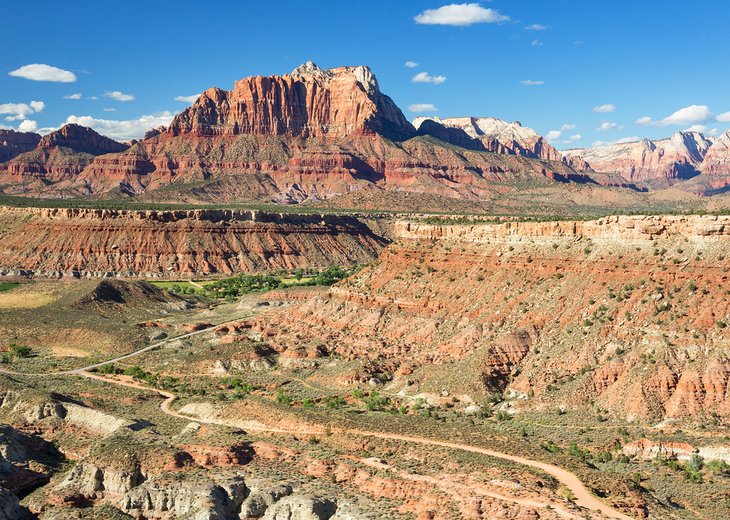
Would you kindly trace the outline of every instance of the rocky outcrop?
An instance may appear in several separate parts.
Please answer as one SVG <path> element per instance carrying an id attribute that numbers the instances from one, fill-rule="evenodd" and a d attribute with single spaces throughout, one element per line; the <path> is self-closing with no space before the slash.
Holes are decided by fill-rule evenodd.
<path id="1" fill-rule="evenodd" d="M 242 503 L 248 490 L 242 477 L 235 477 L 218 479 L 214 482 L 206 481 L 197 483 L 190 479 L 172 482 L 163 478 L 152 479 L 128 491 L 119 503 L 120 509 L 134 517 L 150 519 L 189 518 L 196 520 L 224 520 L 238 517 Z"/>
<path id="2" fill-rule="evenodd" d="M 251 77 L 238 81 L 230 92 L 215 88 L 205 91 L 193 104 L 174 119 L 168 130 L 174 136 L 186 134 L 217 135 L 234 135 L 243 134 L 269 136 L 314 137 L 341 138 L 353 135 L 382 135 L 395 139 L 409 138 L 415 133 L 413 128 L 390 98 L 381 93 L 375 76 L 367 66 L 345 67 L 324 70 L 309 61 L 286 76 Z"/>
<path id="3" fill-rule="evenodd" d="M 312 214 L 293 215 L 251 211 L 219 210 L 165 211 L 133 211 L 113 210 L 0 208 L 1 236 L 4 244 L 0 254 L 0 274 L 30 273 L 46 276 L 130 276 L 174 277 L 217 273 L 226 274 L 284 268 L 315 267 L 361 263 L 372 259 L 388 242 L 387 238 L 370 230 L 366 220 L 351 216 Z"/>
<path id="4" fill-rule="evenodd" d="M 420 134 L 433 136 L 455 145 L 473 149 L 479 149 L 502 154 L 513 154 L 550 161 L 561 161 L 563 156 L 541 136 L 529 127 L 525 127 L 519 122 L 508 122 L 495 118 L 461 117 L 457 118 L 419 117 L 414 120 L 414 125 L 418 130 Z"/>
<path id="5" fill-rule="evenodd" d="M 31 151 L 37 146 L 41 139 L 39 134 L 28 132 L 19 132 L 11 130 L 0 129 L 0 163 L 5 162 L 25 152 Z"/>

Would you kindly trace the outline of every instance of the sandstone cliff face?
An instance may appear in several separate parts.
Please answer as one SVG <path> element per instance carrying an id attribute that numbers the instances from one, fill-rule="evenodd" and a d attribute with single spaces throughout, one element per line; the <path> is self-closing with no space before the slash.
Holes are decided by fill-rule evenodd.
<path id="1" fill-rule="evenodd" d="M 237 81 L 232 92 L 227 92 L 217 88 L 210 89 L 203 93 L 193 105 L 177 116 L 168 130 L 173 135 L 194 133 L 203 135 L 240 134 L 255 135 L 340 138 L 352 135 L 370 135 L 379 134 L 396 139 L 408 138 L 414 134 L 413 128 L 390 98 L 381 93 L 375 76 L 367 66 L 343 67 L 326 70 L 321 69 L 311 62 L 307 62 L 286 76 L 252 77 Z"/>
<path id="2" fill-rule="evenodd" d="M 476 397 L 495 390 L 523 396 L 514 406 L 539 409 L 559 405 L 583 410 L 590 402 L 624 418 L 688 417 L 704 412 L 730 416 L 730 361 L 725 354 L 730 341 L 726 326 L 730 318 L 730 307 L 723 289 L 728 266 L 726 252 L 730 239 L 730 217 L 675 216 L 671 217 L 612 217 L 592 221 L 455 225 L 402 222 L 394 225 L 395 244 L 385 249 L 377 263 L 318 298 L 287 308 L 287 326 L 274 312 L 246 324 L 279 352 L 300 351 L 315 345 L 321 350 L 363 363 L 354 379 L 367 381 L 370 377 L 395 378 L 394 392 L 408 380 L 415 381 L 420 391 L 466 393 Z"/>
<path id="3" fill-rule="evenodd" d="M 0 163 L 7 161 L 23 153 L 34 149 L 38 144 L 41 138 L 39 134 L 27 132 L 17 132 L 13 130 L 8 130 L 0 129 Z"/>
<path id="4" fill-rule="evenodd" d="M 75 151 L 80 152 L 87 153 L 91 155 L 101 155 L 109 153 L 115 153 L 127 150 L 127 146 L 99 134 L 90 128 L 85 127 L 75 124 L 68 124 L 55 131 L 48 134 L 41 139 L 38 145 L 40 148 L 49 149 L 60 147 L 70 148 Z"/>
<path id="5" fill-rule="evenodd" d="M 315 267 L 361 263 L 372 259 L 388 242 L 387 238 L 372 232 L 364 222 L 354 217 L 330 215 L 291 215 L 249 211 L 216 210 L 170 211 L 141 211 L 66 209 L 24 209 L 0 207 L 0 236 L 4 242 L 0 254 L 0 269 L 5 275 L 82 276 L 129 276 L 178 277 L 182 275 L 227 274 L 284 268 Z"/>
<path id="6" fill-rule="evenodd" d="M 586 149 L 567 150 L 563 152 L 569 161 L 586 161 L 596 172 L 609 173 L 617 173 L 630 181 L 649 181 L 663 179 L 675 182 L 698 175 L 706 155 L 713 144 L 699 132 L 676 132 L 669 139 L 655 140 L 644 139 L 635 142 L 615 144 Z"/>

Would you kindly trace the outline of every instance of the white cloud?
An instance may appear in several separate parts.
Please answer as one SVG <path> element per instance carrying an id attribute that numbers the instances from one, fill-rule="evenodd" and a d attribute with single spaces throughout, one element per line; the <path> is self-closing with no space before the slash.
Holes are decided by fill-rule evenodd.
<path id="1" fill-rule="evenodd" d="M 637 136 L 631 136 L 627 137 L 621 138 L 613 142 L 616 144 L 621 144 L 641 141 L 642 138 Z"/>
<path id="2" fill-rule="evenodd" d="M 711 136 L 715 136 L 719 135 L 720 131 L 718 128 L 713 128 L 706 133 Z"/>
<path id="3" fill-rule="evenodd" d="M 704 105 L 691 105 L 680 109 L 660 120 L 656 121 L 648 116 L 644 116 L 636 120 L 635 123 L 640 125 L 671 126 L 689 126 L 701 124 L 713 118 L 710 108 Z M 722 118 L 726 118 L 730 123 L 730 112 L 716 117 L 716 121 L 725 122 Z"/>
<path id="4" fill-rule="evenodd" d="M 604 121 L 597 127 L 597 131 L 609 131 L 614 130 L 621 127 L 617 124 L 617 123 L 609 121 Z"/>
<path id="5" fill-rule="evenodd" d="M 196 95 L 184 96 L 178 96 L 174 97 L 175 101 L 184 102 L 191 104 L 195 102 L 199 96 L 199 94 L 194 94 Z"/>
<path id="6" fill-rule="evenodd" d="M 161 126 L 166 126 L 172 121 L 174 114 L 168 111 L 162 112 L 150 115 L 144 115 L 136 119 L 128 120 L 114 120 L 98 119 L 91 116 L 81 116 L 71 115 L 66 119 L 66 123 L 73 123 L 92 128 L 99 133 L 115 139 L 126 139 L 141 138 L 147 130 Z"/>
<path id="7" fill-rule="evenodd" d="M 580 134 L 576 134 L 569 136 L 565 141 L 566 145 L 568 143 L 573 143 L 582 140 L 582 135 Z"/>
<path id="8" fill-rule="evenodd" d="M 542 41 L 538 39 L 534 39 L 531 43 L 532 48 L 533 47 L 542 46 L 544 45 Z"/>
<path id="9" fill-rule="evenodd" d="M 119 91 L 108 91 L 103 94 L 105 97 L 116 100 L 122 102 L 127 102 L 132 101 L 136 98 L 132 95 L 123 93 Z"/>
<path id="10" fill-rule="evenodd" d="M 432 104 L 428 103 L 416 103 L 408 106 L 408 111 L 415 113 L 434 112 L 438 109 Z"/>
<path id="11" fill-rule="evenodd" d="M 694 124 L 684 130 L 686 132 L 701 132 L 699 133 L 705 132 L 707 128 L 705 125 L 699 124 Z"/>
<path id="12" fill-rule="evenodd" d="M 560 127 L 561 132 L 562 131 L 568 131 L 576 129 L 578 127 L 574 124 L 565 124 Z"/>
<path id="13" fill-rule="evenodd" d="M 672 114 L 664 118 L 656 124 L 660 126 L 681 125 L 689 125 L 706 121 L 712 117 L 711 113 L 708 107 L 703 105 L 692 105 L 678 110 Z"/>
<path id="14" fill-rule="evenodd" d="M 545 137 L 548 141 L 552 141 L 556 140 L 560 138 L 562 134 L 562 132 L 558 130 L 552 130 L 547 133 Z"/>
<path id="15" fill-rule="evenodd" d="M 75 73 L 45 64 L 28 64 L 10 72 L 9 75 L 35 81 L 70 83 L 78 81 Z"/>
<path id="16" fill-rule="evenodd" d="M 544 81 L 540 80 L 522 80 L 520 83 L 524 86 L 538 86 L 543 85 L 546 83 Z"/>
<path id="17" fill-rule="evenodd" d="M 529 31 L 544 31 L 548 29 L 550 27 L 540 24 L 530 24 L 532 25 L 525 26 L 525 29 Z"/>
<path id="18" fill-rule="evenodd" d="M 37 128 L 37 122 L 32 120 L 26 119 L 21 122 L 18 127 L 18 131 L 23 132 L 34 132 Z"/>
<path id="19" fill-rule="evenodd" d="M 406 61 L 404 65 L 408 68 L 414 68 L 418 66 L 419 65 L 417 62 L 411 61 Z"/>
<path id="20" fill-rule="evenodd" d="M 431 76 L 428 72 L 421 72 L 412 77 L 412 82 L 417 83 L 431 83 L 436 85 L 441 84 L 445 82 L 447 78 L 442 75 Z"/>
<path id="21" fill-rule="evenodd" d="M 477 3 L 469 3 L 467 4 L 454 4 L 446 5 L 436 9 L 429 9 L 424 11 L 416 16 L 415 20 L 417 24 L 434 25 L 465 26 L 482 23 L 501 23 L 511 20 L 508 16 L 503 15 L 495 10 L 483 7 Z"/>
<path id="22" fill-rule="evenodd" d="M 103 108 L 102 110 L 106 112 L 116 112 L 116 108 Z"/>
<path id="23" fill-rule="evenodd" d="M 593 112 L 602 113 L 611 113 L 615 111 L 616 110 L 616 106 L 612 104 L 603 104 L 597 106 L 593 108 Z"/>
<path id="24" fill-rule="evenodd" d="M 730 112 L 726 112 L 721 114 L 720 114 L 716 117 L 716 121 L 726 123 L 730 122 Z"/>
<path id="25" fill-rule="evenodd" d="M 82 98 L 82 94 L 80 93 L 75 93 L 73 94 L 67 95 L 63 97 L 63 99 L 74 100 L 78 100 Z"/>
<path id="26" fill-rule="evenodd" d="M 45 107 L 44 103 L 40 101 L 31 101 L 28 103 L 14 103 L 0 104 L 0 115 L 6 115 L 6 120 L 9 121 L 24 120 L 28 118 L 28 115 L 42 111 Z"/>

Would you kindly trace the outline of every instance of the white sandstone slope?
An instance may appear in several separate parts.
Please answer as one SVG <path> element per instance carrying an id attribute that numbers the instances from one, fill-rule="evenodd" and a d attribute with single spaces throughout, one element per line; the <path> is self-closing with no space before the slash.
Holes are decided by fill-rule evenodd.
<path id="1" fill-rule="evenodd" d="M 470 138 L 481 142 L 485 149 L 496 153 L 513 154 L 546 160 L 562 160 L 561 154 L 541 136 L 531 128 L 523 126 L 520 122 L 508 122 L 497 118 L 487 117 L 482 118 L 474 117 L 459 117 L 442 119 L 438 117 L 418 117 L 413 120 L 413 125 L 420 130 L 424 122 L 431 121 L 439 124 L 446 128 L 461 130 Z M 462 144 L 455 141 L 453 144 Z M 441 134 L 436 136 L 442 138 Z"/>
<path id="2" fill-rule="evenodd" d="M 569 160 L 579 158 L 587 162 L 593 170 L 603 173 L 616 173 L 631 181 L 650 181 L 658 179 L 666 179 L 670 181 L 677 181 L 698 175 L 703 162 L 714 143 L 699 132 L 675 132 L 670 138 L 652 141 L 648 139 L 624 143 L 619 143 L 591 148 L 566 150 L 561 153 Z"/>

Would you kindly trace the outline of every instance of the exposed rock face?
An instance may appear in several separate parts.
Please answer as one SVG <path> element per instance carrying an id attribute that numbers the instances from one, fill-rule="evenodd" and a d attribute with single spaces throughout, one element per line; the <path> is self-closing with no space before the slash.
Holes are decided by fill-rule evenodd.
<path id="1" fill-rule="evenodd" d="M 462 147 L 487 150 L 492 152 L 504 154 L 513 154 L 545 160 L 562 161 L 562 155 L 541 136 L 532 129 L 524 126 L 519 122 L 508 122 L 495 118 L 462 117 L 458 118 L 420 117 L 414 120 L 414 124 L 420 133 L 431 135 L 443 140 Z"/>
<path id="2" fill-rule="evenodd" d="M 39 134 L 27 132 L 17 132 L 13 130 L 8 130 L 0 129 L 0 163 L 7 161 L 23 153 L 34 149 L 42 138 Z"/>
<path id="3" fill-rule="evenodd" d="M 653 141 L 646 139 L 634 142 L 614 144 L 594 148 L 567 150 L 563 152 L 569 162 L 577 166 L 577 161 L 586 161 L 596 172 L 607 173 L 617 173 L 630 181 L 648 181 L 664 179 L 674 182 L 696 176 L 700 173 L 701 166 L 713 143 L 698 132 L 676 132 L 670 138 Z"/>
<path id="4" fill-rule="evenodd" d="M 20 505 L 18 497 L 14 495 L 6 489 L 0 486 L 0 519 L 9 520 L 23 520 L 30 519 L 31 517 L 30 511 L 26 508 Z"/>
<path id="5" fill-rule="evenodd" d="M 127 150 L 127 146 L 99 134 L 92 129 L 75 124 L 68 124 L 55 131 L 50 133 L 42 138 L 38 145 L 40 148 L 51 149 L 58 147 L 63 147 L 92 155 L 101 155 L 109 153 L 115 153 Z"/>
<path id="6" fill-rule="evenodd" d="M 307 62 L 286 76 L 250 77 L 236 82 L 233 91 L 227 92 L 217 88 L 210 89 L 203 93 L 194 104 L 174 119 L 168 131 L 173 135 L 193 133 L 202 135 L 245 134 L 268 136 L 325 137 L 340 138 L 352 135 L 369 135 L 380 134 L 397 139 L 408 138 L 414 134 L 413 128 L 390 98 L 381 93 L 376 78 L 367 66 L 343 67 L 326 70 L 321 69 L 311 62 Z"/>
<path id="7" fill-rule="evenodd" d="M 387 238 L 372 231 L 365 222 L 350 216 L 324 215 L 292 215 L 247 211 L 218 210 L 170 211 L 119 211 L 113 210 L 0 208 L 1 235 L 4 243 L 0 256 L 0 273 L 9 274 L 32 273 L 49 276 L 104 276 L 125 275 L 161 277 L 213 273 L 230 274 L 235 272 L 304 267 L 324 267 L 365 262 L 374 257 L 388 242 Z"/>
<path id="8" fill-rule="evenodd" d="M 34 149 L 18 155 L 4 165 L 0 167 L 0 174 L 4 168 L 6 175 L 18 177 L 31 177 L 40 176 L 52 181 L 59 181 L 80 174 L 93 160 L 95 156 L 111 153 L 117 153 L 126 150 L 127 146 L 100 135 L 92 129 L 73 124 L 69 124 L 41 138 Z"/>
<path id="9" fill-rule="evenodd" d="M 395 390 L 408 379 L 424 392 L 467 393 L 476 399 L 490 391 L 516 392 L 526 398 L 515 403 L 520 407 L 565 406 L 583 410 L 591 400 L 617 416 L 655 418 L 696 416 L 702 412 L 730 416 L 730 361 L 725 354 L 730 338 L 726 328 L 730 307 L 723 290 L 729 264 L 725 254 L 730 240 L 730 217 L 707 216 L 633 216 L 569 222 L 509 222 L 494 224 L 452 225 L 401 221 L 394 225 L 395 244 L 382 251 L 379 261 L 321 296 L 286 308 L 286 325 L 277 310 L 241 324 L 251 332 L 261 335 L 283 357 L 314 348 L 360 364 L 342 381 L 396 380 L 390 388 Z"/>
<path id="10" fill-rule="evenodd" d="M 120 509 L 136 518 L 158 519 L 177 518 L 189 518 L 195 520 L 224 520 L 237 517 L 247 492 L 244 480 L 239 476 L 214 482 L 209 481 L 198 483 L 187 481 L 170 482 L 163 479 L 153 479 L 130 490 L 120 501 Z"/>

